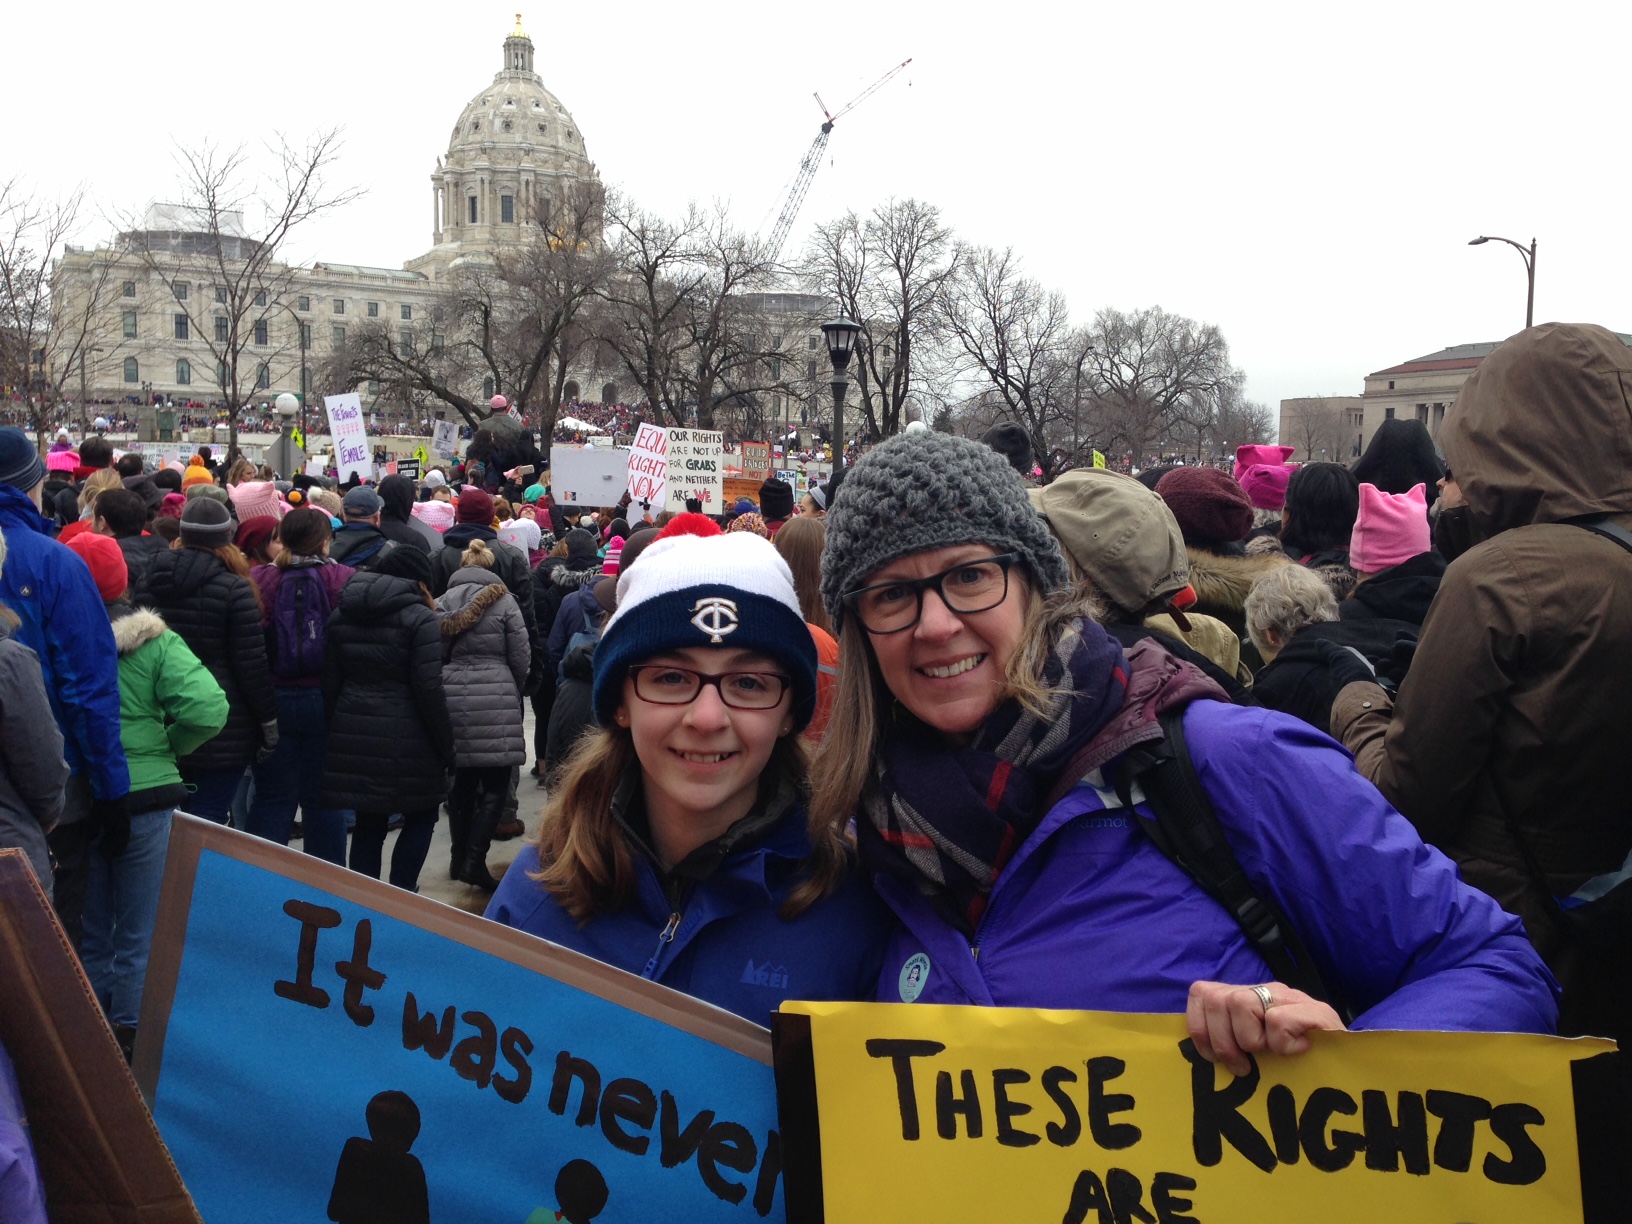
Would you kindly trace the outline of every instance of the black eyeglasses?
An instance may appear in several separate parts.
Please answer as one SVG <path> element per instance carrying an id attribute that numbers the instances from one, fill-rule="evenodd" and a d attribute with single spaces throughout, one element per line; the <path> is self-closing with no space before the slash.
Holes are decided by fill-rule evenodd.
<path id="1" fill-rule="evenodd" d="M 705 685 L 714 685 L 724 705 L 733 709 L 762 710 L 778 707 L 791 682 L 791 677 L 776 673 L 745 671 L 707 674 L 676 666 L 656 664 L 631 667 L 636 697 L 653 704 L 666 705 L 685 705 L 695 700 Z"/>
<path id="2" fill-rule="evenodd" d="M 992 609 L 1003 603 L 1008 594 L 1009 570 L 1021 558 L 1016 552 L 987 558 L 972 559 L 931 576 L 915 579 L 902 578 L 858 589 L 843 596 L 843 604 L 856 614 L 867 631 L 876 634 L 890 634 L 911 628 L 920 621 L 925 591 L 934 590 L 953 613 L 972 614 Z"/>

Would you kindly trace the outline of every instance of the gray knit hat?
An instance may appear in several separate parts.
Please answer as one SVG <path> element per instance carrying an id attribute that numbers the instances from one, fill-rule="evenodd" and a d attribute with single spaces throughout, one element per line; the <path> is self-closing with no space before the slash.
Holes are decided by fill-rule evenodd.
<path id="1" fill-rule="evenodd" d="M 180 520 L 180 536 L 182 543 L 213 548 L 233 543 L 236 526 L 226 506 L 213 498 L 203 497 L 187 501 Z"/>
<path id="2" fill-rule="evenodd" d="M 842 598 L 881 566 L 915 553 L 965 544 L 981 544 L 1022 556 L 1033 584 L 1046 593 L 1068 582 L 1068 572 L 1058 544 L 1029 501 L 1022 481 L 1005 459 L 987 446 L 948 434 L 924 431 L 894 436 L 864 456 L 849 470 L 825 520 L 826 541 L 822 559 L 822 598 L 836 627 L 842 623 Z"/>

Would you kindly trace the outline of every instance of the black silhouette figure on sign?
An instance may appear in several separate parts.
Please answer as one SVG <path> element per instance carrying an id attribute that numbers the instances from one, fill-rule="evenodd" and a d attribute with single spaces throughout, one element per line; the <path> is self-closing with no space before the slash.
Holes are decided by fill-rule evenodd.
<path id="1" fill-rule="evenodd" d="M 414 1101 L 404 1092 L 392 1090 L 379 1093 L 368 1102 L 365 1115 L 370 1138 L 349 1137 L 339 1159 L 327 1211 L 328 1219 L 339 1224 L 429 1224 L 428 1192 L 423 1167 L 410 1150 L 421 1128 L 420 1112 Z"/>
<path id="2" fill-rule="evenodd" d="M 554 1187 L 557 1208 L 553 1213 L 542 1207 L 530 1214 L 525 1224 L 543 1224 L 547 1221 L 565 1221 L 569 1224 L 590 1224 L 605 1207 L 608 1200 L 608 1189 L 603 1176 L 596 1166 L 587 1160 L 574 1159 L 562 1167 L 555 1180 Z"/>

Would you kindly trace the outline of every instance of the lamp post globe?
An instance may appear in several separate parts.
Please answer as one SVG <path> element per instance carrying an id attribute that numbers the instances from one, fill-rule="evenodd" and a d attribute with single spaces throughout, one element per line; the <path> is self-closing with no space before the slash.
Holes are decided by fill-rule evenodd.
<path id="1" fill-rule="evenodd" d="M 274 402 L 274 406 L 278 414 L 283 417 L 285 425 L 298 412 L 300 405 L 298 398 L 290 392 L 279 393 Z"/>

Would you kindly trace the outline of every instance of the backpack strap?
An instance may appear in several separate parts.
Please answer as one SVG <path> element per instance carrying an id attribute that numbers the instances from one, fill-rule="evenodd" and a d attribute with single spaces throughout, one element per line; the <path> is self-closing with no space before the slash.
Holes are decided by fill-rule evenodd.
<path id="1" fill-rule="evenodd" d="M 1355 1014 L 1325 983 L 1315 962 L 1294 929 L 1269 901 L 1257 892 L 1241 868 L 1197 774 L 1182 727 L 1183 707 L 1164 711 L 1159 717 L 1165 739 L 1130 750 L 1117 780 L 1117 793 L 1151 841 L 1232 915 L 1276 979 L 1334 1007 L 1347 1024 Z M 1138 811 L 1131 800 L 1131 783 L 1138 781 L 1152 815 Z"/>
<path id="2" fill-rule="evenodd" d="M 1632 533 L 1602 517 L 1591 516 L 1566 521 L 1570 524 L 1592 532 L 1614 542 L 1627 551 L 1632 554 Z"/>

